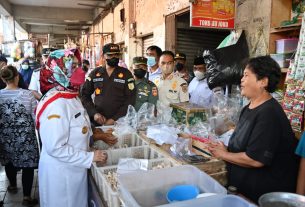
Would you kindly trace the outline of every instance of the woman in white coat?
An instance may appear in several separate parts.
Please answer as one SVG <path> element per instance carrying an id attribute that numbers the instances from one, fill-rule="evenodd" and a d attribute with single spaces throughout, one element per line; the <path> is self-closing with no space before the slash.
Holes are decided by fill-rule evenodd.
<path id="1" fill-rule="evenodd" d="M 87 170 L 91 165 L 93 161 L 106 162 L 107 157 L 106 153 L 99 151 L 89 152 L 89 143 L 92 132 L 89 118 L 78 97 L 78 89 L 81 82 L 77 73 L 77 69 L 70 67 L 72 62 L 80 59 L 78 50 L 58 50 L 51 53 L 48 62 L 48 68 L 41 70 L 41 88 L 43 93 L 50 89 L 44 96 L 40 102 L 36 111 L 37 125 L 42 143 L 42 149 L 39 164 L 39 184 L 40 206 L 45 207 L 86 207 L 88 204 L 88 193 Z"/>

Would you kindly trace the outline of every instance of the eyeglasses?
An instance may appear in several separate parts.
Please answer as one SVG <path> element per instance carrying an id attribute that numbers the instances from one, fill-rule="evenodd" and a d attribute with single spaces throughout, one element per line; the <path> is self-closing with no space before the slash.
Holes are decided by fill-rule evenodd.
<path id="1" fill-rule="evenodd" d="M 174 63 L 174 61 L 164 62 L 162 60 L 161 65 L 173 65 Z"/>

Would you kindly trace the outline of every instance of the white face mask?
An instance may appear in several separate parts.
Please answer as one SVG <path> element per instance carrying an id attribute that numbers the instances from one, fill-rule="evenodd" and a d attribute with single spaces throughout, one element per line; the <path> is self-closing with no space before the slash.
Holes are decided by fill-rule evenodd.
<path id="1" fill-rule="evenodd" d="M 23 70 L 27 70 L 29 67 L 29 65 L 23 64 L 21 66 Z"/>
<path id="2" fill-rule="evenodd" d="M 164 65 L 165 66 L 161 66 L 162 73 L 166 75 L 167 75 L 173 72 L 174 66 L 170 66 Z"/>
<path id="3" fill-rule="evenodd" d="M 195 77 L 199 80 L 202 80 L 205 76 L 205 72 L 197 71 L 198 70 L 194 71 L 194 73 Z"/>

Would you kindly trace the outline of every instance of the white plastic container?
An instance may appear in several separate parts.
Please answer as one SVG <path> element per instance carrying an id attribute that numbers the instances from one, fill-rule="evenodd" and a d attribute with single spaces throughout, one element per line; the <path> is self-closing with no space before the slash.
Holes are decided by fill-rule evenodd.
<path id="1" fill-rule="evenodd" d="M 122 205 L 122 204 L 119 198 L 119 194 L 118 194 L 117 190 L 113 189 L 107 178 L 107 174 L 110 172 L 116 172 L 117 170 L 117 165 L 113 166 L 108 166 L 104 167 L 96 168 L 97 176 L 95 179 L 99 190 L 104 199 L 107 203 L 109 207 L 118 207 Z M 165 158 L 160 158 L 162 159 L 154 159 L 148 160 L 148 170 L 152 170 L 159 165 L 163 163 L 165 166 L 170 167 L 174 166 L 174 163 Z"/>
<path id="2" fill-rule="evenodd" d="M 142 139 L 141 139 L 138 134 L 134 133 L 132 134 L 127 134 L 120 137 L 118 137 L 118 141 L 115 145 L 111 146 L 100 140 L 94 142 L 94 148 L 102 150 L 113 149 L 115 149 L 138 146 L 148 145 L 149 144 Z"/>
<path id="3" fill-rule="evenodd" d="M 225 207 L 254 207 L 257 205 L 252 204 L 240 197 L 233 195 L 216 195 L 207 197 L 180 202 L 176 202 L 174 206 L 177 207 Z M 169 207 L 174 205 L 172 204 L 168 204 L 166 205 L 162 205 L 162 207 Z"/>
<path id="4" fill-rule="evenodd" d="M 298 40 L 300 39 L 296 38 L 291 38 L 287 39 L 282 39 L 276 40 L 276 53 L 292 53 L 296 51 L 298 44 Z"/>
<path id="5" fill-rule="evenodd" d="M 129 207 L 147 207 L 163 205 L 168 203 L 166 196 L 167 193 L 170 188 L 177 185 L 189 184 L 190 185 L 196 185 L 200 189 L 200 193 L 209 193 L 226 194 L 226 189 L 222 186 L 215 180 L 211 177 L 194 166 L 186 165 L 169 168 L 149 171 L 147 172 L 137 172 L 126 174 L 120 175 L 118 179 L 119 188 L 119 192 L 124 203 Z M 173 204 L 167 206 L 175 206 L 175 203 L 171 203 Z"/>

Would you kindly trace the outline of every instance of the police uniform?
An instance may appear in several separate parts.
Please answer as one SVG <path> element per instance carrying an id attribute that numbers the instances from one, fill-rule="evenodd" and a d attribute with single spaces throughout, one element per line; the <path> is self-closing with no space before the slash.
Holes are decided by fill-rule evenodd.
<path id="1" fill-rule="evenodd" d="M 158 98 L 158 91 L 157 87 L 152 81 L 148 80 L 145 78 L 140 78 L 135 81 L 136 85 L 136 98 L 135 109 L 138 111 L 144 103 L 148 102 L 149 103 L 156 105 Z M 134 57 L 133 60 L 133 64 L 134 68 L 139 65 L 146 66 L 141 68 L 143 69 L 146 69 L 147 65 L 147 58 L 143 57 Z"/>
<path id="2" fill-rule="evenodd" d="M 160 79 L 160 84 L 158 85 L 159 95 L 159 100 L 164 104 L 169 106 L 172 103 L 177 103 L 190 101 L 189 100 L 188 86 L 186 81 L 178 76 L 177 74 L 173 73 L 172 72 L 165 80 L 162 76 Z"/>
<path id="3" fill-rule="evenodd" d="M 116 120 L 126 115 L 128 105 L 134 105 L 135 101 L 135 84 L 134 79 L 130 71 L 124 68 L 117 66 L 109 77 L 105 67 L 99 67 L 93 70 L 86 79 L 85 83 L 82 88 L 81 95 L 82 102 L 84 106 L 87 110 L 90 117 L 94 117 L 94 114 L 99 113 L 103 115 L 107 119 L 111 119 Z M 95 97 L 94 104 L 91 95 L 94 93 Z"/>

